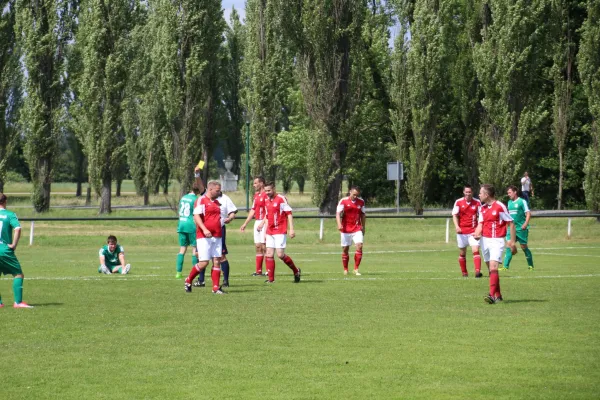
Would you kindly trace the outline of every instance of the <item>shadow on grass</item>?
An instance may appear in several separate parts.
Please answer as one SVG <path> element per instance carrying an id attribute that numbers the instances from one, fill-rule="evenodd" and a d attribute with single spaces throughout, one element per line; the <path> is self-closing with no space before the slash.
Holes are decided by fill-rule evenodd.
<path id="1" fill-rule="evenodd" d="M 35 307 L 49 307 L 58 306 L 62 306 L 65 304 L 63 303 L 33 303 L 29 305 L 31 305 Z"/>
<path id="2" fill-rule="evenodd" d="M 548 300 L 527 299 L 517 300 L 510 300 L 506 299 L 508 300 L 503 300 L 503 303 L 507 304 L 518 303 L 539 303 L 548 302 Z"/>

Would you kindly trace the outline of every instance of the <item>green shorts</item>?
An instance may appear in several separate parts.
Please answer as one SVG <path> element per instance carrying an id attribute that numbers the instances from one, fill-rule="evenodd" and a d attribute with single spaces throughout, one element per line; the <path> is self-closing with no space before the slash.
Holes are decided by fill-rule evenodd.
<path id="1" fill-rule="evenodd" d="M 22 274 L 21 266 L 12 249 L 8 248 L 3 248 L 5 249 L 0 249 L 0 274 L 9 275 L 18 275 Z"/>
<path id="2" fill-rule="evenodd" d="M 195 231 L 194 233 L 178 232 L 179 238 L 179 245 L 183 247 L 192 246 L 196 246 L 196 235 Z"/>
<path id="3" fill-rule="evenodd" d="M 516 232 L 516 241 L 521 244 L 526 245 L 528 244 L 528 230 L 519 230 L 517 231 Z M 506 240 L 510 240 L 510 232 L 511 231 L 507 232 Z"/>

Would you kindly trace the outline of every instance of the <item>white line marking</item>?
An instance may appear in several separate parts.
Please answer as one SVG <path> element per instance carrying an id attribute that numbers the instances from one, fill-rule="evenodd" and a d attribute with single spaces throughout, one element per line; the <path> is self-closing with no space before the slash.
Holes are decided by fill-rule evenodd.
<path id="1" fill-rule="evenodd" d="M 550 255 L 562 257 L 585 257 L 600 258 L 600 255 L 592 255 L 572 254 L 565 254 L 557 253 L 539 252 L 535 252 L 536 255 Z"/>

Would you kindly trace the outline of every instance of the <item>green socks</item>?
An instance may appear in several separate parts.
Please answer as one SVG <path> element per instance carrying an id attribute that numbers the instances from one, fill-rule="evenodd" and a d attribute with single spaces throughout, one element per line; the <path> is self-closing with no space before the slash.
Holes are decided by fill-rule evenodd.
<path id="1" fill-rule="evenodd" d="M 17 304 L 22 302 L 23 294 L 23 278 L 14 278 L 13 283 L 13 287 L 14 299 Z"/>
<path id="2" fill-rule="evenodd" d="M 525 256 L 528 264 L 528 266 L 533 267 L 533 259 L 531 251 L 530 252 L 529 248 L 526 248 L 524 251 Z"/>
<path id="3" fill-rule="evenodd" d="M 510 248 L 506 248 L 504 260 L 503 264 L 504 266 L 504 268 L 509 268 L 511 260 L 512 260 L 512 252 Z"/>
<path id="4" fill-rule="evenodd" d="M 192 265 L 194 266 L 199 262 L 197 256 L 193 255 L 192 258 Z"/>
<path id="5" fill-rule="evenodd" d="M 181 273 L 183 269 L 184 257 L 186 255 L 179 253 L 177 256 L 177 260 L 176 271 L 179 273 Z"/>

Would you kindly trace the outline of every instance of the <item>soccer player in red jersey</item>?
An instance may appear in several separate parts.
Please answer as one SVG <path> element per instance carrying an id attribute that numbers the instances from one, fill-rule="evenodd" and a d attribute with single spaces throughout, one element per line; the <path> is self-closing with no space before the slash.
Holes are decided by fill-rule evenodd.
<path id="1" fill-rule="evenodd" d="M 254 230 L 254 240 L 256 251 L 256 269 L 252 276 L 259 276 L 263 275 L 262 266 L 266 251 L 265 241 L 266 242 L 265 229 L 259 230 L 256 228 L 261 224 L 265 217 L 265 201 L 267 197 L 264 191 L 264 187 L 265 181 L 263 177 L 256 177 L 253 182 L 253 186 L 255 191 L 252 207 L 245 221 L 240 227 L 240 231 L 244 232 L 246 227 L 251 220 L 255 217 Z"/>
<path id="2" fill-rule="evenodd" d="M 220 193 L 221 186 L 219 182 L 215 181 L 210 181 L 207 186 L 206 193 L 195 201 L 193 215 L 197 227 L 196 234 L 198 258 L 199 262 L 192 269 L 185 281 L 185 292 L 192 292 L 192 283 L 194 279 L 200 272 L 206 268 L 211 258 L 213 262 L 213 267 L 211 273 L 214 294 L 225 294 L 220 285 L 220 261 L 222 254 L 222 242 L 221 207 L 217 199 Z"/>
<path id="3" fill-rule="evenodd" d="M 490 294 L 483 299 L 488 303 L 493 304 L 503 300 L 500 288 L 500 284 L 498 270 L 498 266 L 501 262 L 505 245 L 505 240 L 507 226 L 509 226 L 512 240 L 506 242 L 506 245 L 516 254 L 516 249 L 514 239 L 516 236 L 516 230 L 513 220 L 504 204 L 495 199 L 495 189 L 492 185 L 486 184 L 481 186 L 480 193 L 480 199 L 482 203 L 479 215 L 479 222 L 474 234 L 475 239 L 481 239 L 481 246 L 483 255 L 490 272 Z"/>
<path id="4" fill-rule="evenodd" d="M 344 275 L 348 275 L 349 253 L 349 248 L 353 241 L 356 248 L 354 258 L 354 274 L 360 276 L 359 268 L 362 258 L 362 253 L 365 229 L 366 216 L 365 211 L 365 203 L 363 199 L 359 197 L 360 193 L 360 189 L 356 186 L 352 186 L 347 197 L 342 198 L 338 204 L 336 212 L 337 229 L 341 232 L 341 245 L 343 249 L 342 258 L 342 263 L 344 270 Z"/>
<path id="5" fill-rule="evenodd" d="M 481 268 L 481 260 L 479 250 L 479 240 L 474 239 L 473 234 L 478 224 L 478 213 L 482 203 L 478 200 L 473 198 L 473 193 L 471 185 L 465 185 L 463 189 L 463 198 L 456 200 L 452 212 L 453 220 L 457 236 L 457 240 L 459 251 L 459 257 L 458 261 L 463 276 L 467 278 L 468 274 L 466 264 L 466 247 L 470 246 L 472 251 L 475 270 L 475 277 L 478 278 L 482 277 Z"/>
<path id="6" fill-rule="evenodd" d="M 259 230 L 263 230 L 266 224 L 266 262 L 268 277 L 267 283 L 274 283 L 275 269 L 274 253 L 277 252 L 277 256 L 293 271 L 295 284 L 301 281 L 301 270 L 297 268 L 291 258 L 285 254 L 287 230 L 289 225 L 289 237 L 294 239 L 295 235 L 293 224 L 292 210 L 284 196 L 276 193 L 273 181 L 265 184 L 264 188 L 267 198 L 265 202 L 266 212 L 266 217 L 258 227 Z"/>

